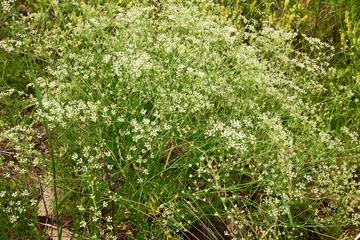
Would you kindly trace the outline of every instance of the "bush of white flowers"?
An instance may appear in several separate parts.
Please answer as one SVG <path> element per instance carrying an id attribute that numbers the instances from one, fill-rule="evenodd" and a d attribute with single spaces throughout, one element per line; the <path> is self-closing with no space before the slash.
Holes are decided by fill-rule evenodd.
<path id="1" fill-rule="evenodd" d="M 32 121 L 14 126 L 4 126 L 4 131 L 0 132 L 0 149 L 9 153 L 2 155 L 0 189 L 0 236 L 21 236 L 17 229 L 25 229 L 32 236 L 40 237 L 44 235 L 37 224 L 37 210 L 41 194 L 39 183 L 51 173 L 51 157 L 55 161 L 58 199 L 58 215 L 56 226 L 67 223 L 64 227 L 73 233 L 76 239 L 317 239 L 339 237 L 344 231 L 360 226 L 359 146 L 358 125 L 340 118 L 343 108 L 357 103 L 354 93 L 345 86 L 335 87 L 330 84 L 332 48 L 326 44 L 305 36 L 272 28 L 265 23 L 258 23 L 241 17 L 235 22 L 215 13 L 218 5 L 199 1 L 165 1 L 155 5 L 145 5 L 122 8 L 112 3 L 97 6 L 83 3 L 72 3 L 72 11 L 63 23 L 45 27 L 46 14 L 32 13 L 20 20 L 25 29 L 11 37 L 0 41 L 0 50 L 8 55 L 21 54 L 28 59 L 29 65 L 24 75 L 30 78 L 28 101 L 35 105 Z M 0 98 L 10 98 L 12 94 L 22 94 L 13 91 L 2 92 Z M 313 51 L 296 46 L 299 42 Z M 45 136 L 44 121 L 50 135 Z"/>

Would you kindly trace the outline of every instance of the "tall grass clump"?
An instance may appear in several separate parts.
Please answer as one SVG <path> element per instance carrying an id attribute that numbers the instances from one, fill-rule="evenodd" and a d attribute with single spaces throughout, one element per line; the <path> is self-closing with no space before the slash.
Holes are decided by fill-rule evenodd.
<path id="1" fill-rule="evenodd" d="M 18 20 L 23 29 L 0 41 L 0 52 L 13 56 L 18 54 L 36 65 L 24 70 L 23 75 L 36 80 L 28 83 L 24 94 L 32 109 L 25 114 L 31 119 L 12 126 L 3 122 L 4 130 L 0 134 L 0 151 L 13 153 L 0 155 L 0 233 L 3 238 L 45 237 L 46 233 L 36 222 L 41 192 L 39 186 L 56 166 L 58 200 L 56 209 L 58 217 L 46 216 L 53 226 L 64 227 L 77 239 L 346 239 L 360 226 L 359 145 L 359 89 L 343 83 L 335 86 L 331 83 L 337 70 L 330 64 L 336 53 L 332 46 L 312 37 L 274 28 L 264 22 L 259 26 L 252 20 L 239 15 L 236 24 L 223 16 L 219 5 L 203 1 L 164 1 L 122 8 L 114 3 L 91 4 L 73 2 L 62 5 L 62 20 L 49 19 L 46 12 L 33 13 Z M 7 88 L 0 96 L 5 99 L 15 93 Z M 299 42 L 307 49 L 297 48 Z"/>
<path id="2" fill-rule="evenodd" d="M 241 1 L 237 0 L 214 0 L 221 5 L 220 13 L 226 17 L 236 21 L 241 15 L 258 20 L 258 26 L 265 20 L 271 27 L 295 31 L 310 37 L 318 38 L 322 41 L 329 43 L 335 48 L 336 54 L 331 60 L 332 66 L 336 68 L 332 81 L 336 87 L 340 84 L 346 83 L 351 88 L 356 89 L 359 82 L 360 76 L 359 70 L 360 64 L 360 1 L 352 0 L 331 0 L 327 1 L 319 0 L 280 0 L 276 1 L 268 0 L 245 0 Z M 300 42 L 295 42 L 295 48 L 301 47 L 303 51 L 309 53 L 309 46 Z"/>

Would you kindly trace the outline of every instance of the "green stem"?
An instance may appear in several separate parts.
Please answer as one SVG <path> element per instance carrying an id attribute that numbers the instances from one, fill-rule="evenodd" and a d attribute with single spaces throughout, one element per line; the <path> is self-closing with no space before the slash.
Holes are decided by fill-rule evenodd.
<path id="1" fill-rule="evenodd" d="M 53 141 L 49 127 L 48 120 L 44 115 L 42 121 L 44 126 L 46 135 L 47 137 L 50 150 L 51 160 L 51 165 L 52 177 L 53 181 L 52 182 L 54 194 L 55 207 L 54 210 L 54 219 L 56 223 L 58 226 L 58 239 L 61 240 L 62 229 L 61 226 L 59 218 L 58 209 L 57 178 L 56 163 L 54 154 Z M 38 104 L 39 104 L 39 108 L 43 114 L 44 113 L 45 113 L 44 107 L 42 101 L 42 97 L 41 90 L 36 80 L 35 73 L 34 75 L 33 68 L 31 61 L 29 61 L 30 65 L 31 73 L 35 87 L 35 92 Z"/>

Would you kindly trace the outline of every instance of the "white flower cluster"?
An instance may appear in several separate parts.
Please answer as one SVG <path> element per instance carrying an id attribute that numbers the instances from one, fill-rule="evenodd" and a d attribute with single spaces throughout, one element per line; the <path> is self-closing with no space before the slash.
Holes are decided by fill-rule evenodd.
<path id="1" fill-rule="evenodd" d="M 0 3 L 0 5 L 4 13 L 9 13 L 13 7 L 13 5 L 15 1 L 16 0 L 2 0 Z"/>
<path id="2" fill-rule="evenodd" d="M 357 158 L 359 154 L 359 137 L 356 128 L 341 122 L 341 114 L 333 114 L 333 106 L 340 106 L 351 101 L 356 92 L 348 89 L 338 96 L 339 89 L 333 90 L 326 81 L 329 73 L 327 55 L 314 57 L 294 48 L 295 33 L 274 29 L 265 24 L 259 32 L 250 20 L 237 27 L 221 16 L 207 13 L 206 7 L 219 7 L 206 1 L 185 2 L 169 1 L 158 6 L 121 8 L 109 2 L 98 7 L 81 3 L 74 5 L 78 12 L 66 24 L 45 30 L 34 28 L 36 17 L 30 17 L 27 22 L 29 30 L 22 40 L 2 40 L 0 47 L 9 52 L 16 51 L 20 46 L 43 60 L 45 66 L 35 79 L 42 96 L 43 111 L 37 107 L 35 119 L 48 121 L 56 143 L 55 155 L 59 166 L 65 170 L 60 172 L 62 183 L 68 189 L 75 189 L 67 200 L 70 206 L 78 206 L 74 222 L 87 238 L 110 235 L 117 231 L 125 231 L 114 224 L 129 222 L 137 226 L 137 239 L 150 239 L 145 225 L 162 232 L 189 231 L 192 226 L 209 215 L 226 223 L 226 234 L 236 239 L 262 238 L 267 239 L 278 239 L 286 233 L 288 237 L 301 236 L 303 230 L 295 228 L 298 220 L 311 219 L 311 224 L 320 228 L 324 223 L 334 221 L 339 222 L 340 216 L 355 226 L 360 225 L 359 210 L 355 205 L 359 192 Z M 28 137 L 16 155 L 18 162 L 1 165 L 10 169 L 31 163 L 36 166 L 42 165 L 39 155 Z M 14 144 L 21 137 L 31 136 L 31 128 L 19 129 L 13 128 L 0 135 Z M 314 46 L 313 51 L 332 47 L 305 36 L 303 40 Z M 12 92 L 0 93 L 0 98 L 8 98 Z M 153 239 L 163 239 L 163 235 L 154 234 Z M 15 214 L 10 222 L 18 221 Z M 21 130 L 27 134 L 17 134 Z"/>

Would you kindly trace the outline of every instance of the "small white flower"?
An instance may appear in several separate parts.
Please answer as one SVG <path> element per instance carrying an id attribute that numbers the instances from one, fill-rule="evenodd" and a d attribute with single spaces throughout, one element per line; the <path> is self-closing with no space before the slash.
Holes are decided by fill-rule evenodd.
<path id="1" fill-rule="evenodd" d="M 30 200 L 30 205 L 33 206 L 37 205 L 37 200 L 33 199 Z"/>
<path id="2" fill-rule="evenodd" d="M 81 210 L 81 212 L 85 211 L 85 209 L 82 205 L 78 205 L 77 207 L 80 212 Z"/>
<path id="3" fill-rule="evenodd" d="M 85 228 L 87 224 L 84 220 L 80 222 L 80 226 L 81 228 Z"/>
<path id="4" fill-rule="evenodd" d="M 10 222 L 13 223 L 17 222 L 18 216 L 12 215 L 10 217 Z"/>
<path id="5" fill-rule="evenodd" d="M 1 199 L 2 198 L 6 195 L 6 191 L 1 191 L 0 194 Z"/>

